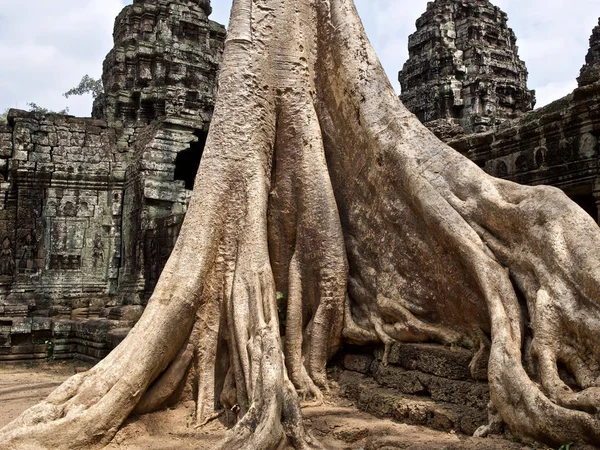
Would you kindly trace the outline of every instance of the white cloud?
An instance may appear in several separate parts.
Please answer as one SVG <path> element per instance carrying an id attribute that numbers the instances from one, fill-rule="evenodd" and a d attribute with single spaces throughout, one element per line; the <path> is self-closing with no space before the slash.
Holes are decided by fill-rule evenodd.
<path id="1" fill-rule="evenodd" d="M 132 0 L 22 0 L 15 2 L 5 0 L 0 2 L 0 111 L 7 107 L 25 107 L 25 102 L 33 102 L 49 108 L 60 109 L 68 105 L 75 115 L 89 115 L 91 108 L 91 98 L 78 98 L 64 99 L 61 94 L 76 84 L 85 73 L 98 77 L 101 73 L 103 59 L 111 47 L 114 19 L 123 6 Z M 515 30 L 522 59 L 527 63 L 530 75 L 530 88 L 537 90 L 539 107 L 573 90 L 588 47 L 588 39 L 600 13 L 600 2 L 596 0 L 492 0 L 508 14 L 510 26 Z M 393 85 L 398 89 L 397 74 L 407 58 L 407 39 L 409 34 L 415 31 L 415 21 L 426 9 L 427 0 L 355 0 L 369 36 Z M 228 22 L 231 0 L 213 0 L 213 20 L 223 23 Z"/>
<path id="2" fill-rule="evenodd" d="M 538 106 L 542 106 L 567 94 L 576 87 L 576 79 L 585 61 L 585 56 L 589 47 L 589 37 L 600 16 L 600 1 L 592 0 L 494 0 L 509 16 L 509 24 L 516 33 L 521 57 L 526 63 L 529 70 L 529 86 L 538 92 Z"/>
<path id="3" fill-rule="evenodd" d="M 87 73 L 95 77 L 101 76 L 103 58 L 112 46 L 112 30 L 115 17 L 123 6 L 122 0 L 24 0 L 19 2 L 1 2 L 0 7 L 0 112 L 9 107 L 25 108 L 27 102 L 33 102 L 41 106 L 57 110 L 69 106 L 71 113 L 84 116 L 89 115 L 91 110 L 91 97 L 65 99 L 61 94 L 77 84 L 83 75 Z"/>
<path id="4" fill-rule="evenodd" d="M 540 107 L 565 96 L 572 92 L 577 86 L 576 79 L 571 81 L 557 82 L 550 82 L 541 86 L 536 89 L 537 106 Z"/>

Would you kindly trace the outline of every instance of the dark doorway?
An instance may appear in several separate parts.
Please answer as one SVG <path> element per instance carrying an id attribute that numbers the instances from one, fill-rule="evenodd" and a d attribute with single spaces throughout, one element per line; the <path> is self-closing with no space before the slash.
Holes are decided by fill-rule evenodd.
<path id="1" fill-rule="evenodd" d="M 594 220 L 598 221 L 598 211 L 595 200 L 594 196 L 591 194 L 585 194 L 581 195 L 571 195 L 570 198 L 589 214 Z"/>
<path id="2" fill-rule="evenodd" d="M 174 176 L 175 180 L 181 180 L 185 182 L 185 188 L 189 190 L 193 190 L 196 175 L 199 167 L 200 162 L 206 142 L 208 132 L 201 130 L 195 130 L 194 135 L 199 138 L 197 142 L 192 142 L 189 148 L 178 153 L 175 162 L 175 172 Z"/>

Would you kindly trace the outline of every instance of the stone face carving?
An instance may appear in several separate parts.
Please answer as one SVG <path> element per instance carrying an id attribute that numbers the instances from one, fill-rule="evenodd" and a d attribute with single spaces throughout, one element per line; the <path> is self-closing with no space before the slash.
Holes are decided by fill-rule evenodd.
<path id="1" fill-rule="evenodd" d="M 519 59 L 515 34 L 507 25 L 506 14 L 486 0 L 436 0 L 427 4 L 427 11 L 416 21 L 417 31 L 409 37 L 409 58 L 399 75 L 402 91 L 401 99 L 410 111 L 442 137 L 448 137 L 466 133 L 481 132 L 505 120 L 517 117 L 532 109 L 535 103 L 535 93 L 527 88 L 527 70 L 524 62 Z"/>
<path id="2" fill-rule="evenodd" d="M 207 19 L 211 3 L 207 0 L 136 0 L 116 18 L 114 35 L 115 45 L 105 60 L 103 77 L 106 93 L 95 101 L 92 120 L 56 115 L 39 115 L 16 110 L 10 110 L 7 123 L 0 123 L 0 231 L 3 238 L 0 247 L 0 359 L 27 359 L 45 356 L 45 350 L 35 346 L 35 332 L 22 332 L 20 317 L 43 321 L 45 339 L 55 340 L 54 357 L 65 358 L 75 355 L 95 361 L 106 355 L 111 347 L 110 330 L 127 330 L 139 316 L 173 247 L 183 220 L 213 109 L 217 71 L 225 37 L 225 28 Z M 10 337 L 16 333 L 27 346 L 15 345 Z M 135 307 L 136 315 L 126 312 Z"/>
<path id="3" fill-rule="evenodd" d="M 590 38 L 590 48 L 586 58 L 586 64 L 582 67 L 580 76 L 578 79 L 579 87 L 591 84 L 600 80 L 600 19 L 597 27 L 595 27 Z"/>

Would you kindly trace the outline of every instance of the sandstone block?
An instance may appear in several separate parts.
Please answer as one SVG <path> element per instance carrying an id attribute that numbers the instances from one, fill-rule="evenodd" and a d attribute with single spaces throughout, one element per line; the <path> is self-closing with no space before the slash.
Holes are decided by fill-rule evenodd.
<path id="1" fill-rule="evenodd" d="M 473 356 L 472 352 L 461 348 L 450 348 L 439 345 L 431 344 L 411 344 L 397 343 L 392 346 L 389 357 L 389 362 L 409 370 L 416 370 L 443 377 L 460 380 L 463 379 L 470 379 L 469 364 Z M 383 349 L 378 349 L 375 353 L 376 358 L 381 361 L 383 354 Z"/>
<path id="2" fill-rule="evenodd" d="M 346 354 L 343 361 L 344 367 L 348 370 L 366 374 L 370 372 L 371 365 L 374 360 L 373 356 L 369 355 L 360 355 Z"/>

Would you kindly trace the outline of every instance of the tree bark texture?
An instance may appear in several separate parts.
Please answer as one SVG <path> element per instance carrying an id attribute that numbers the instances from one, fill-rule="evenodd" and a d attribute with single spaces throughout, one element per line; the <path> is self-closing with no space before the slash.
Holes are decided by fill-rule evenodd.
<path id="1" fill-rule="evenodd" d="M 489 378 L 494 415 L 478 433 L 483 436 L 503 421 L 515 435 L 555 444 L 574 441 L 600 444 L 600 425 L 597 415 L 600 404 L 600 229 L 590 217 L 556 188 L 527 187 L 494 178 L 435 138 L 398 100 L 366 36 L 352 0 L 235 0 L 219 83 L 218 100 L 192 200 L 180 237 L 141 320 L 117 349 L 87 373 L 76 375 L 0 432 L 0 442 L 12 449 L 41 448 L 99 448 L 108 443 L 128 416 L 157 410 L 175 399 L 186 381 L 193 380 L 197 399 L 196 424 L 201 425 L 222 408 L 236 421 L 222 447 L 228 449 L 321 448 L 302 424 L 301 400 L 320 401 L 327 387 L 326 364 L 343 342 L 358 344 L 435 341 L 446 344 L 477 343 L 477 335 L 490 335 Z M 559 375 L 559 365 L 569 372 L 578 386 L 568 386 Z"/>

